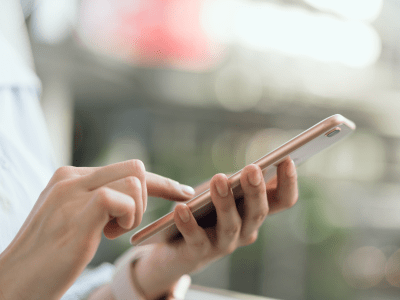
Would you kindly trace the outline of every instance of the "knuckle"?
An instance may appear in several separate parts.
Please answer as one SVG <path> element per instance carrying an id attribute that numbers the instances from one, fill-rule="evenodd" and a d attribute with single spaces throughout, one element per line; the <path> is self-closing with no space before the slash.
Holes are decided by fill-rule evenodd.
<path id="1" fill-rule="evenodd" d="M 141 183 L 140 181 L 137 177 L 133 176 L 129 176 L 125 178 L 125 183 L 132 189 L 140 189 L 141 187 Z"/>
<path id="2" fill-rule="evenodd" d="M 266 189 L 264 181 L 262 179 L 261 184 L 257 185 L 259 186 L 255 186 L 248 184 L 242 185 L 243 189 L 244 192 L 247 197 L 262 199 L 266 197 Z"/>
<path id="3" fill-rule="evenodd" d="M 140 160 L 136 159 L 132 159 L 127 162 L 128 166 L 131 170 L 133 174 L 138 175 L 144 175 L 145 171 L 145 167 L 143 162 Z"/>
<path id="4" fill-rule="evenodd" d="M 108 208 L 110 199 L 108 188 L 102 187 L 98 189 L 97 189 L 95 193 L 96 204 L 101 208 Z"/>
<path id="5" fill-rule="evenodd" d="M 199 239 L 201 240 L 196 240 L 193 244 L 192 246 L 196 249 L 198 250 L 201 249 L 205 248 L 206 242 L 204 239 Z"/>
<path id="6" fill-rule="evenodd" d="M 239 233 L 241 226 L 239 224 L 235 224 L 223 229 L 223 232 L 224 236 L 231 237 L 233 237 Z"/>
<path id="7" fill-rule="evenodd" d="M 258 232 L 255 232 L 249 236 L 245 238 L 244 243 L 246 245 L 250 245 L 252 244 L 257 240 L 258 236 Z"/>
<path id="8" fill-rule="evenodd" d="M 65 181 L 60 181 L 56 183 L 55 183 L 53 187 L 52 188 L 52 193 L 54 196 L 54 197 L 58 199 L 59 198 L 68 194 L 68 190 L 70 185 L 69 182 Z"/>
<path id="9" fill-rule="evenodd" d="M 254 222 L 261 222 L 265 219 L 268 214 L 269 209 L 264 209 L 260 211 L 259 211 L 254 215 L 252 219 L 253 219 Z"/>
<path id="10" fill-rule="evenodd" d="M 98 199 L 106 199 L 108 197 L 109 193 L 107 188 L 105 187 L 101 187 L 97 189 L 96 192 L 95 192 Z"/>
<path id="11" fill-rule="evenodd" d="M 226 248 L 225 253 L 226 255 L 230 255 L 231 254 L 236 250 L 236 246 L 230 245 L 230 246 Z"/>
<path id="12" fill-rule="evenodd" d="M 55 191 L 61 191 L 65 189 L 65 182 L 61 181 L 56 183 L 55 183 L 52 189 Z"/>
<path id="13" fill-rule="evenodd" d="M 205 239 L 200 239 L 193 242 L 192 246 L 195 252 L 196 252 L 198 256 L 202 257 L 207 255 L 209 251 L 209 242 Z"/>
<path id="14" fill-rule="evenodd" d="M 75 167 L 69 166 L 62 166 L 57 169 L 54 174 L 54 177 L 59 178 L 63 178 L 71 174 L 74 168 Z"/>
<path id="15" fill-rule="evenodd" d="M 171 179 L 167 178 L 165 178 L 165 184 L 168 190 L 172 190 L 177 188 L 178 183 Z"/>

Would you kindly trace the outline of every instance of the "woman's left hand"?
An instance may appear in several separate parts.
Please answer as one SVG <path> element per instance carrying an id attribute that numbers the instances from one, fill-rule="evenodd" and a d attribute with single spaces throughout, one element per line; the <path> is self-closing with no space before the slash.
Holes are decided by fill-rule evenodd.
<path id="1" fill-rule="evenodd" d="M 199 226 L 188 207 L 184 204 L 178 204 L 175 209 L 174 218 L 176 224 L 183 237 L 183 241 L 173 244 L 165 243 L 157 244 L 149 255 L 139 260 L 132 272 L 145 295 L 149 299 L 155 299 L 170 289 L 182 275 L 199 270 L 211 262 L 222 257 L 230 254 L 239 247 L 251 244 L 256 241 L 259 229 L 265 218 L 269 214 L 284 210 L 291 207 L 296 203 L 298 196 L 296 168 L 291 160 L 287 159 L 278 166 L 278 173 L 276 178 L 265 184 L 261 170 L 257 165 L 250 165 L 246 166 L 241 174 L 240 181 L 244 194 L 243 211 L 239 213 L 226 174 L 216 174 L 210 182 L 211 198 L 216 209 L 217 219 L 216 227 L 209 229 L 204 229 Z"/>

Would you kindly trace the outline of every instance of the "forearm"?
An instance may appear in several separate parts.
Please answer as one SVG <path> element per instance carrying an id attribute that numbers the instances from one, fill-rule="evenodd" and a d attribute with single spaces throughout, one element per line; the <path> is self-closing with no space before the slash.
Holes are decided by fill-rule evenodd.
<path id="1" fill-rule="evenodd" d="M 3 252 L 0 257 L 0 300 L 25 299 L 56 299 L 56 291 L 46 286 L 41 281 L 40 276 L 45 272 L 40 272 L 40 259 L 38 259 L 37 263 L 33 262 L 29 257 L 22 258 L 17 255 L 7 255 Z"/>

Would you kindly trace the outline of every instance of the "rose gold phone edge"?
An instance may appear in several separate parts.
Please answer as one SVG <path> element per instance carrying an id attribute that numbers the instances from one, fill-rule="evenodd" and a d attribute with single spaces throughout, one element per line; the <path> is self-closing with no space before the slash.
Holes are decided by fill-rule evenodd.
<path id="1" fill-rule="evenodd" d="M 290 140 L 273 151 L 254 162 L 261 167 L 262 170 L 272 165 L 277 165 L 288 157 L 290 153 L 291 153 L 319 136 L 328 134 L 338 126 L 345 125 L 353 131 L 356 127 L 354 123 L 346 118 L 338 114 L 337 114 L 323 120 Z M 132 245 L 137 245 L 141 243 L 156 234 L 174 225 L 173 211 L 155 221 L 137 232 L 132 236 L 130 241 Z M 210 191 L 209 189 L 198 195 L 187 202 L 188 207 L 194 212 L 210 203 Z M 241 170 L 227 178 L 233 190 L 236 187 L 241 183 L 239 181 Z"/>

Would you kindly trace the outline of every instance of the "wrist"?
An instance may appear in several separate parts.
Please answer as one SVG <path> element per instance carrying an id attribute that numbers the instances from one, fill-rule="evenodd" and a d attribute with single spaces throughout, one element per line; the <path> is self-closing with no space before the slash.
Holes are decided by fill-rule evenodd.
<path id="1" fill-rule="evenodd" d="M 141 300 L 148 300 L 147 295 L 144 294 L 140 286 L 136 281 L 136 276 L 134 277 L 132 273 L 132 265 L 136 263 L 142 256 L 151 251 L 152 246 L 144 246 L 136 248 L 130 250 L 119 258 L 115 263 L 116 267 L 115 273 L 114 273 L 111 285 L 112 292 L 116 300 L 134 299 Z"/>
<path id="2" fill-rule="evenodd" d="M 170 294 L 174 287 L 184 274 L 186 274 L 181 267 L 174 256 L 175 253 L 169 253 L 167 248 L 162 246 L 164 244 L 159 244 L 154 247 L 139 259 L 136 263 L 131 265 L 131 276 L 134 284 L 148 300 L 157 299 L 166 294 Z"/>
<path id="3" fill-rule="evenodd" d="M 191 280 L 190 276 L 186 274 L 182 276 L 176 281 L 171 280 L 169 281 L 174 283 L 167 284 L 169 282 L 164 282 L 159 285 L 154 285 L 150 292 L 145 295 L 141 286 L 139 288 L 135 271 L 135 265 L 131 269 L 132 274 L 133 284 L 136 284 L 136 288 L 140 289 L 144 299 L 148 300 L 161 299 L 181 300 L 185 299 L 186 294 L 191 284 Z"/>
<path id="4" fill-rule="evenodd" d="M 131 264 L 130 269 L 131 280 L 134 287 L 143 298 L 147 300 L 162 299 L 170 299 L 167 296 L 172 294 L 173 288 L 179 280 L 179 278 L 172 277 L 167 280 L 160 280 L 160 276 L 153 276 L 156 278 L 151 278 L 140 276 L 140 269 L 138 269 L 136 264 Z"/>
<path id="5" fill-rule="evenodd" d="M 116 261 L 116 268 L 111 285 L 112 291 L 115 298 L 119 300 L 126 299 L 151 300 L 166 296 L 166 299 L 184 299 L 186 292 L 190 285 L 191 280 L 189 275 L 182 276 L 182 273 L 174 271 L 174 268 L 169 268 L 171 265 L 169 259 L 164 259 L 164 256 L 160 254 L 159 244 L 157 245 L 141 246 L 131 250 Z"/>

